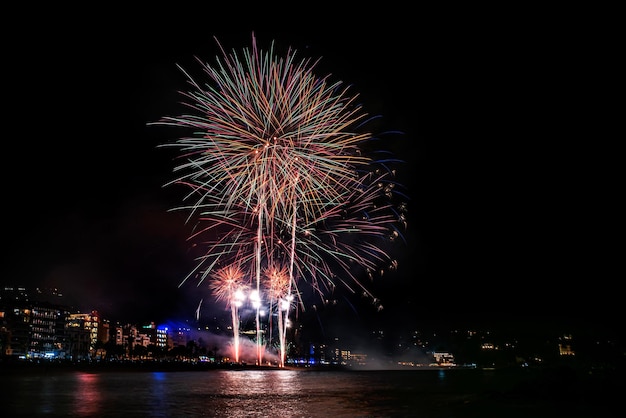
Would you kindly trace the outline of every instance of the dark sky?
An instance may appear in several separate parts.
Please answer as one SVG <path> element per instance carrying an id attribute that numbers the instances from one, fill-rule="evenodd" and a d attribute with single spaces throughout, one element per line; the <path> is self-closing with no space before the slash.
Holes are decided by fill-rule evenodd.
<path id="1" fill-rule="evenodd" d="M 405 132 L 388 146 L 404 163 L 398 172 L 410 195 L 407 246 L 399 249 L 400 269 L 374 284 L 390 319 L 412 323 L 447 320 L 522 318 L 539 323 L 552 320 L 604 322 L 618 314 L 621 297 L 614 291 L 618 279 L 612 269 L 618 251 L 610 244 L 620 188 L 612 189 L 617 168 L 609 147 L 604 146 L 607 122 L 616 114 L 600 97 L 610 84 L 603 68 L 611 61 L 584 20 L 574 22 L 550 13 L 545 14 L 462 10 L 418 10 L 390 7 L 384 10 L 326 12 L 319 9 L 289 18 L 261 10 L 248 13 L 190 9 L 151 11 L 106 10 L 75 15 L 42 11 L 3 29 L 3 68 L 4 136 L 3 192 L 4 246 L 0 275 L 3 284 L 57 286 L 84 309 L 95 309 L 130 320 L 159 319 L 194 311 L 207 289 L 193 285 L 176 288 L 193 266 L 183 214 L 167 212 L 181 203 L 182 190 L 161 187 L 173 178 L 174 154 L 156 146 L 177 136 L 177 130 L 145 126 L 163 116 L 177 114 L 186 79 L 175 65 L 197 72 L 194 55 L 212 63 L 218 53 L 214 36 L 228 49 L 249 47 L 253 30 L 263 47 L 275 40 L 279 48 L 293 47 L 306 56 L 321 57 L 317 72 L 352 85 L 370 114 L 382 114 L 383 128 Z"/>

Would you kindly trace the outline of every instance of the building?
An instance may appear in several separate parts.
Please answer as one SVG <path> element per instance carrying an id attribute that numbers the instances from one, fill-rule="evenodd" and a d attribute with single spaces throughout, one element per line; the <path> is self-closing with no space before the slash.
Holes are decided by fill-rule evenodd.
<path id="1" fill-rule="evenodd" d="M 0 340 L 2 355 L 21 358 L 65 358 L 66 351 L 67 335 L 65 331 L 65 321 L 69 313 L 68 308 L 58 303 L 62 295 L 55 289 L 48 290 L 36 289 L 32 293 L 23 287 L 5 287 L 0 290 Z"/>
<path id="2" fill-rule="evenodd" d="M 104 342 L 108 341 L 108 327 L 101 326 L 100 316 L 96 310 L 89 313 L 76 313 L 68 315 L 65 322 L 66 336 L 66 357 L 71 360 L 87 360 L 96 358 L 99 347 L 99 341 Z M 104 337 L 106 341 L 100 339 Z"/>

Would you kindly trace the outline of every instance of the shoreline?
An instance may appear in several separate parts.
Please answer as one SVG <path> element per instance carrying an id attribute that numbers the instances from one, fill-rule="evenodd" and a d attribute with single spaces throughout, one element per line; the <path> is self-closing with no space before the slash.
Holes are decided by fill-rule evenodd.
<path id="1" fill-rule="evenodd" d="M 340 371 L 351 370 L 347 367 L 331 365 L 309 366 L 299 366 L 289 365 L 282 367 L 275 365 L 262 365 L 238 363 L 193 362 L 171 361 L 125 361 L 103 362 L 61 362 L 45 361 L 0 361 L 0 375 L 14 372 L 25 373 L 74 372 L 172 372 L 197 371 L 226 370 L 286 370 L 309 371 Z"/>
<path id="2" fill-rule="evenodd" d="M 39 360 L 28 360 L 0 359 L 0 375 L 8 375 L 16 373 L 35 374 L 74 372 L 94 373 L 119 372 L 174 372 L 226 370 L 239 371 L 281 371 L 324 372 L 328 371 L 339 372 L 374 372 L 378 371 L 399 372 L 427 372 L 432 371 L 453 373 L 467 371 L 472 372 L 506 374 L 510 373 L 531 375 L 535 374 L 556 377 L 567 380 L 586 379 L 601 379 L 610 376 L 622 375 L 624 371 L 621 367 L 593 369 L 568 366 L 522 367 L 499 367 L 493 368 L 471 367 L 404 367 L 400 366 L 380 367 L 370 367 L 366 365 L 353 366 L 332 364 L 304 365 L 287 364 L 283 367 L 269 364 L 261 365 L 245 363 L 185 361 L 168 360 L 118 361 L 71 362 L 67 361 Z"/>

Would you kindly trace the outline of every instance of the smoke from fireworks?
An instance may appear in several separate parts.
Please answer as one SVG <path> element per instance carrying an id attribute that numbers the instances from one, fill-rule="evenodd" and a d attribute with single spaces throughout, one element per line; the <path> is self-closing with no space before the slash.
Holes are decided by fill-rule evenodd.
<path id="1" fill-rule="evenodd" d="M 259 48 L 253 33 L 251 48 L 227 53 L 218 41 L 222 54 L 213 66 L 198 59 L 208 83 L 199 83 L 181 68 L 191 89 L 182 93 L 190 112 L 178 116 L 162 118 L 157 124 L 189 129 L 190 134 L 164 145 L 179 148 L 181 162 L 173 171 L 180 174 L 170 184 L 182 184 L 190 189 L 184 205 L 176 209 L 189 211 L 189 219 L 197 221 L 197 231 L 189 238 L 206 248 L 195 267 L 183 281 L 194 275 L 201 281 L 207 280 L 216 298 L 231 304 L 234 293 L 241 287 L 255 289 L 257 295 L 279 312 L 279 335 L 283 349 L 287 318 L 293 296 L 300 298 L 299 305 L 305 308 L 301 297 L 302 285 L 307 284 L 324 297 L 339 285 L 372 296 L 363 282 L 382 269 L 396 266 L 386 247 L 402 235 L 397 226 L 406 224 L 406 204 L 393 202 L 399 194 L 392 165 L 395 159 L 373 159 L 364 145 L 374 137 L 364 129 L 368 116 L 342 82 L 331 82 L 329 76 L 318 78 L 313 71 L 317 62 L 309 59 L 296 60 L 296 50 L 289 49 L 284 57 L 276 54 L 273 42 L 267 52 Z M 257 306 L 257 343 L 261 346 L 260 318 Z"/>

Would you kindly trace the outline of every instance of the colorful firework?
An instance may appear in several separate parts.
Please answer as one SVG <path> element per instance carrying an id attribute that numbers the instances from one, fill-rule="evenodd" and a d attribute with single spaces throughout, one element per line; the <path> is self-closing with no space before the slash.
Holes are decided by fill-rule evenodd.
<path id="1" fill-rule="evenodd" d="M 279 348 L 280 353 L 279 358 L 279 366 L 283 368 L 286 355 L 286 334 L 288 323 L 288 316 L 291 305 L 292 298 L 290 290 L 291 283 L 289 270 L 286 266 L 272 265 L 264 269 L 264 275 L 266 283 L 265 288 L 269 297 L 270 307 L 270 311 L 276 311 L 278 324 Z M 271 321 L 270 323 L 270 341 L 271 339 Z"/>
<path id="2" fill-rule="evenodd" d="M 216 300 L 225 300 L 231 309 L 231 316 L 233 331 L 233 353 L 235 362 L 239 362 L 240 349 L 239 338 L 239 327 L 240 321 L 238 311 L 244 301 L 247 290 L 247 285 L 245 282 L 245 272 L 238 266 L 234 265 L 230 265 L 219 269 L 212 274 L 213 278 L 209 285 L 210 289 L 212 290 Z"/>
<path id="3" fill-rule="evenodd" d="M 212 84 L 201 85 L 183 70 L 192 89 L 183 93 L 192 112 L 174 117 L 165 117 L 155 124 L 193 129 L 193 134 L 164 145 L 180 148 L 183 161 L 175 169 L 180 175 L 168 184 L 184 184 L 191 190 L 185 199 L 192 202 L 178 209 L 189 210 L 189 219 L 198 219 L 199 230 L 190 239 L 201 240 L 206 252 L 198 260 L 197 266 L 183 281 L 196 274 L 202 281 L 210 277 L 218 281 L 211 286 L 219 300 L 225 298 L 220 292 L 228 293 L 219 274 L 212 276 L 212 271 L 220 266 L 247 265 L 252 279 L 248 284 L 260 296 L 265 291 L 273 307 L 280 310 L 277 300 L 291 300 L 293 291 L 299 296 L 301 283 L 307 283 L 323 296 L 340 284 L 372 296 L 359 278 L 372 275 L 383 266 L 395 266 L 395 261 L 387 254 L 387 244 L 401 236 L 396 225 L 405 224 L 405 205 L 394 206 L 391 198 L 397 194 L 394 171 L 387 167 L 394 159 L 375 160 L 364 152 L 364 143 L 374 138 L 371 133 L 361 131 L 367 118 L 357 100 L 341 82 L 330 83 L 329 76 L 318 78 L 313 71 L 316 63 L 308 59 L 296 61 L 296 51 L 289 49 L 284 58 L 275 54 L 273 42 L 268 52 L 258 48 L 253 33 L 252 48 L 228 54 L 219 44 L 222 54 L 214 66 L 198 61 Z M 259 312 L 257 307 L 257 340 L 260 344 Z M 283 322 L 278 335 L 283 335 Z M 263 272 L 267 281 L 262 283 Z"/>

